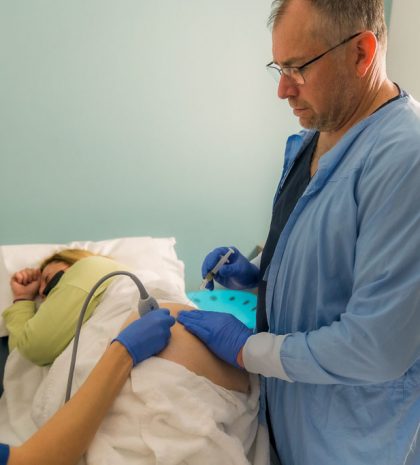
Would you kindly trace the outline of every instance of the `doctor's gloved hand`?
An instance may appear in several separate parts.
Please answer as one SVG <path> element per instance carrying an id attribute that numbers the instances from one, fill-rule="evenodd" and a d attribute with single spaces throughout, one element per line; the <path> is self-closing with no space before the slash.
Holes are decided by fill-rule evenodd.
<path id="1" fill-rule="evenodd" d="M 168 343 L 171 335 L 170 329 L 175 323 L 175 318 L 171 316 L 168 309 L 159 309 L 151 311 L 142 317 L 135 320 L 126 327 L 112 342 L 117 341 L 121 343 L 127 350 L 133 359 L 133 366 L 146 359 L 158 353 L 164 349 Z"/>
<path id="2" fill-rule="evenodd" d="M 229 289 L 236 290 L 250 289 L 258 286 L 259 272 L 258 267 L 253 264 L 235 247 L 230 247 L 235 252 L 229 256 L 229 262 L 224 264 L 216 274 L 214 278 L 221 285 Z M 215 249 L 206 256 L 202 265 L 202 275 L 203 279 L 216 265 L 220 258 L 228 252 L 229 247 L 219 247 Z M 207 289 L 214 290 L 214 282 L 210 281 L 206 286 Z"/>
<path id="3" fill-rule="evenodd" d="M 215 312 L 200 310 L 194 310 L 190 311 L 179 311 L 177 321 L 183 325 L 190 332 L 202 340 L 207 347 L 220 358 L 224 360 L 233 366 L 240 367 L 237 361 L 238 355 L 248 338 L 252 335 L 252 331 L 248 328 L 239 320 L 229 313 Z"/>

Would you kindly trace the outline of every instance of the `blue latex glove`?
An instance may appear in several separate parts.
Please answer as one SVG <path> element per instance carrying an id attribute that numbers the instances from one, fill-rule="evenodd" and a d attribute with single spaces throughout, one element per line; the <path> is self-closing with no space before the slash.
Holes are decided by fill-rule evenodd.
<path id="1" fill-rule="evenodd" d="M 119 341 L 127 349 L 133 360 L 133 366 L 146 359 L 158 353 L 165 348 L 169 341 L 171 333 L 169 328 L 175 324 L 175 318 L 171 316 L 168 309 L 157 309 L 149 312 L 141 318 L 134 321 L 127 326 L 112 342 Z"/>
<path id="2" fill-rule="evenodd" d="M 238 249 L 234 247 L 230 247 L 236 252 L 229 257 L 229 262 L 223 265 L 214 278 L 218 283 L 227 288 L 235 290 L 250 289 L 255 287 L 258 285 L 259 273 L 258 267 L 251 263 L 246 257 L 242 255 Z M 221 257 L 227 253 L 229 248 L 227 247 L 220 247 L 215 249 L 206 256 L 202 265 L 202 275 L 203 280 L 209 272 L 213 269 Z M 210 281 L 206 286 L 207 289 L 212 290 L 214 289 L 214 282 Z"/>
<path id="3" fill-rule="evenodd" d="M 248 328 L 239 320 L 229 313 L 215 312 L 200 310 L 194 310 L 190 311 L 179 311 L 177 321 L 183 325 L 186 329 L 204 342 L 208 348 L 220 358 L 232 365 L 239 367 L 237 360 L 238 354 L 244 345 L 248 337 L 252 335 L 252 331 Z"/>

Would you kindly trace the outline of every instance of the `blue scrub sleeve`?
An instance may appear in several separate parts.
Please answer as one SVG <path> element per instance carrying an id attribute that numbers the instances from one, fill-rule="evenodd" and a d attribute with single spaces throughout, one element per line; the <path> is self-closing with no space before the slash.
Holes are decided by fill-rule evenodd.
<path id="1" fill-rule="evenodd" d="M 417 145 L 408 146 L 400 141 L 389 141 L 382 150 L 373 147 L 355 188 L 357 203 L 358 234 L 354 256 L 352 294 L 345 309 L 338 320 L 311 332 L 295 332 L 286 338 L 281 348 L 281 359 L 285 372 L 294 381 L 316 384 L 341 384 L 358 385 L 382 383 L 400 378 L 418 361 L 420 352 L 419 328 L 420 324 L 420 258 L 418 232 L 420 228 L 420 191 L 417 186 L 420 175 L 420 159 Z M 326 283 L 324 292 L 331 291 L 331 284 Z"/>
<path id="2" fill-rule="evenodd" d="M 6 465 L 8 461 L 10 450 L 9 446 L 8 445 L 2 444 L 0 442 L 0 465 Z"/>

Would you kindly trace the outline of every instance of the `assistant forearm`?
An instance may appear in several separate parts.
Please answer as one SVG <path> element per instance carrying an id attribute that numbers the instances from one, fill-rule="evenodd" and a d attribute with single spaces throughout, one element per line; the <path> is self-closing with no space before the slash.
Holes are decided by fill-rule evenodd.
<path id="1" fill-rule="evenodd" d="M 76 464 L 87 448 L 106 413 L 127 379 L 133 364 L 132 359 L 125 348 L 116 341 L 108 349 L 85 383 L 68 403 L 61 409 L 32 437 L 23 445 L 11 450 L 9 465 L 66 465 L 72 465 Z"/>

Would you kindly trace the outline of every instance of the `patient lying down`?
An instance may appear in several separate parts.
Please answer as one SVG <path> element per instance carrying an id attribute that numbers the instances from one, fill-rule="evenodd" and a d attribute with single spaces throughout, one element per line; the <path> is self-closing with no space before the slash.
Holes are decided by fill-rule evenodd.
<path id="1" fill-rule="evenodd" d="M 17 347 L 21 354 L 36 364 L 43 365 L 52 363 L 74 336 L 74 330 L 81 307 L 92 286 L 103 276 L 109 272 L 124 269 L 122 265 L 107 257 L 97 256 L 85 250 L 67 249 L 48 257 L 42 262 L 39 270 L 21 270 L 12 277 L 11 284 L 14 295 L 14 304 L 4 312 L 5 321 L 10 333 L 9 342 L 10 349 Z M 241 392 L 246 392 L 248 388 L 248 378 L 244 371 L 236 369 L 217 358 L 196 338 L 177 323 L 172 330 L 171 344 L 158 356 L 180 364 L 197 374 L 206 377 L 218 385 Z M 90 318 L 111 280 L 102 285 L 95 294 L 86 314 L 86 319 Z M 181 304 L 161 302 L 161 307 L 168 308 L 175 318 L 179 310 L 189 308 Z M 44 299 L 37 313 L 35 310 L 34 299 L 38 293 Z"/>
<path id="2" fill-rule="evenodd" d="M 172 328 L 170 343 L 157 357 L 152 357 L 133 369 L 131 376 L 103 423 L 86 455 L 84 463 L 90 465 L 158 465 L 206 465 L 221 464 L 244 465 L 250 463 L 257 426 L 259 390 L 257 378 L 220 360 L 180 324 L 176 323 Z M 71 343 L 52 356 L 43 348 L 42 353 L 52 364 L 48 370 L 25 362 L 21 352 L 13 351 L 9 358 L 5 381 L 5 395 L 0 404 L 0 432 L 11 444 L 21 442 L 50 417 L 63 403 L 72 347 Z M 102 298 L 82 330 L 73 384 L 73 391 L 80 386 L 120 327 L 138 316 L 133 310 L 133 294 L 139 295 L 129 279 L 119 278 L 103 293 Z M 160 301 L 160 307 L 169 309 L 174 317 L 186 304 Z M 97 259 L 109 260 L 102 257 L 89 257 L 79 262 Z M 22 385 L 22 371 L 26 371 L 24 387 Z M 21 418 L 24 410 L 26 417 Z"/>

